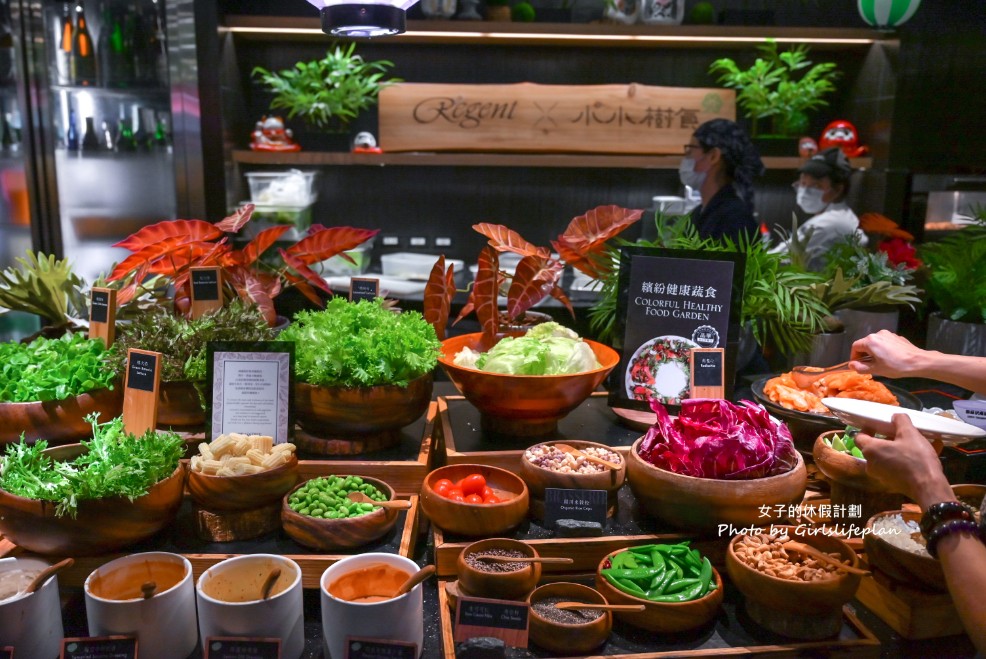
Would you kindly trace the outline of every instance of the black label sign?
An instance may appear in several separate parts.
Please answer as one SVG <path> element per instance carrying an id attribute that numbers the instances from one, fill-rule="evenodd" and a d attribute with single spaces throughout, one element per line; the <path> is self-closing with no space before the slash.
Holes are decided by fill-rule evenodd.
<path id="1" fill-rule="evenodd" d="M 610 383 L 610 405 L 647 410 L 652 399 L 670 407 L 673 414 L 682 400 L 688 397 L 691 385 L 690 351 L 695 348 L 725 348 L 728 340 L 737 338 L 744 267 L 743 254 L 631 247 L 621 249 L 617 319 L 617 334 L 622 342 L 620 366 L 612 373 Z"/>
<path id="2" fill-rule="evenodd" d="M 274 638 L 219 637 L 211 637 L 206 640 L 205 647 L 205 659 L 280 659 L 280 639 Z"/>
<path id="3" fill-rule="evenodd" d="M 192 297 L 193 301 L 215 301 L 220 299 L 220 294 L 218 270 L 212 269 L 205 270 L 195 270 L 191 271 Z"/>
<path id="4" fill-rule="evenodd" d="M 63 640 L 60 659 L 137 659 L 137 639 L 132 637 L 95 637 L 93 638 L 68 638 Z"/>
<path id="5" fill-rule="evenodd" d="M 547 527 L 552 528 L 558 519 L 570 519 L 589 522 L 597 522 L 605 526 L 608 503 L 606 490 L 569 489 L 545 488 L 545 507 L 544 520 Z"/>
<path id="6" fill-rule="evenodd" d="M 346 652 L 345 659 L 417 659 L 418 651 L 416 644 L 397 641 L 350 637 L 346 639 Z"/>
<path id="7" fill-rule="evenodd" d="M 363 299 L 372 300 L 379 296 L 379 279 L 373 278 L 361 278 L 351 277 L 350 294 L 350 300 L 355 301 Z"/>
<path id="8" fill-rule="evenodd" d="M 479 627 L 512 630 L 526 630 L 528 626 L 529 606 L 525 603 L 517 603 L 502 601 L 480 600 L 464 597 L 460 597 L 457 606 L 457 625 L 465 625 Z"/>
<path id="9" fill-rule="evenodd" d="M 105 291 L 92 291 L 91 295 L 90 316 L 90 321 L 98 323 L 107 323 L 109 314 L 109 302 L 110 294 Z"/>
<path id="10" fill-rule="evenodd" d="M 723 371 L 723 352 L 717 351 L 710 351 L 708 352 L 700 351 L 694 353 L 694 385 L 697 387 L 722 387 L 724 382 Z"/>
<path id="11" fill-rule="evenodd" d="M 129 353 L 129 362 L 127 384 L 127 388 L 154 392 L 155 372 L 157 365 L 156 356 L 133 352 Z"/>

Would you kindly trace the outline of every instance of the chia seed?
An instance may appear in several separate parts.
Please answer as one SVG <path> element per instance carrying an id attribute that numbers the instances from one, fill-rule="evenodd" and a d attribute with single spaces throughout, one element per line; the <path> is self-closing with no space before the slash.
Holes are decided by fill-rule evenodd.
<path id="1" fill-rule="evenodd" d="M 601 617 L 604 612 L 600 610 L 590 609 L 572 609 L 564 610 L 557 608 L 556 604 L 565 601 L 581 601 L 570 598 L 556 597 L 548 597 L 533 603 L 532 608 L 539 616 L 551 622 L 565 624 L 583 624 L 591 622 Z"/>
<path id="2" fill-rule="evenodd" d="M 483 572 L 496 573 L 503 573 L 519 571 L 532 565 L 527 562 L 503 562 L 478 558 L 483 555 L 498 556 L 512 558 L 526 558 L 529 556 L 518 550 L 488 549 L 472 554 L 466 555 L 465 560 L 466 564 L 475 569 Z"/>

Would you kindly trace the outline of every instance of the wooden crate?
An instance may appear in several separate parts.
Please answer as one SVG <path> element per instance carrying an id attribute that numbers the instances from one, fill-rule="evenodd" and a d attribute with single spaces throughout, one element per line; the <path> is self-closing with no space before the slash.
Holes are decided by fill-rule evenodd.
<path id="1" fill-rule="evenodd" d="M 230 553 L 177 551 L 191 562 L 195 580 L 206 570 L 220 561 L 239 555 L 255 553 L 278 553 L 297 562 L 302 570 L 302 584 L 304 588 L 318 588 L 321 576 L 326 568 L 345 557 L 369 551 L 387 551 L 413 559 L 419 533 L 418 520 L 419 512 L 417 496 L 410 496 L 411 509 L 400 512 L 392 541 L 383 546 L 359 547 L 349 551 L 329 554 L 315 553 L 297 545 L 290 552 L 270 551 L 263 546 L 263 538 L 253 541 L 242 541 L 230 544 Z M 173 551 L 172 547 L 157 545 L 155 541 L 161 538 L 160 534 L 150 540 L 140 543 L 124 552 L 88 557 L 76 557 L 74 565 L 58 575 L 60 586 L 81 587 L 90 573 L 102 565 L 121 556 L 144 551 Z M 25 552 L 5 538 L 0 537 L 0 558 L 18 555 Z M 54 563 L 62 557 L 44 557 Z"/>
<path id="2" fill-rule="evenodd" d="M 879 571 L 874 571 L 873 576 L 863 578 L 855 598 L 904 638 L 914 640 L 943 637 L 965 633 L 949 593 L 935 593 L 914 588 L 895 582 Z"/>
<path id="3" fill-rule="evenodd" d="M 638 646 L 642 639 L 654 640 L 654 650 L 631 653 L 606 654 L 611 659 L 661 659 L 747 655 L 766 656 L 772 659 L 797 658 L 816 656 L 835 656 L 848 658 L 875 659 L 880 658 L 880 642 L 874 634 L 860 622 L 849 606 L 843 608 L 843 629 L 838 638 L 821 641 L 797 641 L 731 646 L 725 648 L 722 644 L 712 647 L 712 639 L 725 640 L 716 634 L 703 635 L 698 639 L 686 634 L 680 648 L 669 648 L 666 643 L 661 645 L 662 635 L 641 633 L 635 638 Z M 439 615 L 443 654 L 446 659 L 453 659 L 455 655 L 454 628 L 454 620 L 445 586 L 451 580 L 441 579 L 438 584 Z M 723 630 L 727 638 L 732 638 L 740 632 L 739 625 L 723 624 Z M 617 621 L 607 646 L 618 643 L 622 624 Z M 724 617 L 726 613 L 720 613 L 720 618 Z"/>

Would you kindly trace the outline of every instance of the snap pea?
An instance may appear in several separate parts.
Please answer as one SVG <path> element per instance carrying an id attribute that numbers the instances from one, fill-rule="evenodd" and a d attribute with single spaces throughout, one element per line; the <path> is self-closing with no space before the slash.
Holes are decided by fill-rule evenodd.
<path id="1" fill-rule="evenodd" d="M 697 578 L 683 578 L 671 582 L 667 587 L 663 594 L 668 595 L 673 594 L 695 585 L 701 583 L 701 579 Z"/>
<path id="2" fill-rule="evenodd" d="M 710 585 L 712 582 L 713 573 L 711 564 L 708 558 L 704 556 L 699 574 L 699 578 L 703 586 L 701 592 L 704 594 L 710 590 Z"/>
<path id="3" fill-rule="evenodd" d="M 659 602 L 683 602 L 702 597 L 715 588 L 711 563 L 696 550 L 691 548 L 687 541 L 675 545 L 656 544 L 633 547 L 612 556 L 609 563 L 611 567 L 601 570 L 602 576 L 615 587 L 631 595 Z"/>
<path id="4" fill-rule="evenodd" d="M 663 570 L 666 569 L 666 562 L 659 551 L 655 550 L 651 552 L 652 566 Z"/>
<path id="5" fill-rule="evenodd" d="M 653 590 L 655 594 L 660 595 L 664 594 L 668 586 L 675 577 L 675 572 L 672 570 L 667 570 L 658 585 Z"/>
<path id="6" fill-rule="evenodd" d="M 619 569 L 611 568 L 608 571 L 615 577 L 622 579 L 627 579 L 635 581 L 640 580 L 649 580 L 653 578 L 658 571 L 654 568 Z"/>
<path id="7" fill-rule="evenodd" d="M 681 602 L 690 601 L 699 597 L 701 592 L 702 584 L 698 583 L 685 590 L 674 594 L 666 595 L 658 595 L 649 599 L 656 602 Z"/>

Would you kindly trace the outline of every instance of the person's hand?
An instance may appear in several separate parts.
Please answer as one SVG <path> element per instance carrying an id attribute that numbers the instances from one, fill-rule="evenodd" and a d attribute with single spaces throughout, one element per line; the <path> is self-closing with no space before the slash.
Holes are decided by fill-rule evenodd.
<path id="1" fill-rule="evenodd" d="M 903 377 L 914 374 L 920 367 L 920 363 L 927 353 L 904 338 L 885 329 L 853 342 L 849 367 L 861 373 L 866 373 L 894 378 Z"/>
<path id="2" fill-rule="evenodd" d="M 933 444 L 918 431 L 906 414 L 895 414 L 892 419 L 895 431 L 892 439 L 879 439 L 860 432 L 855 438 L 856 444 L 862 451 L 867 461 L 866 472 L 883 484 L 889 491 L 903 494 L 918 503 L 923 510 L 937 502 L 956 499 L 945 477 L 937 454 L 941 447 L 940 442 Z"/>

